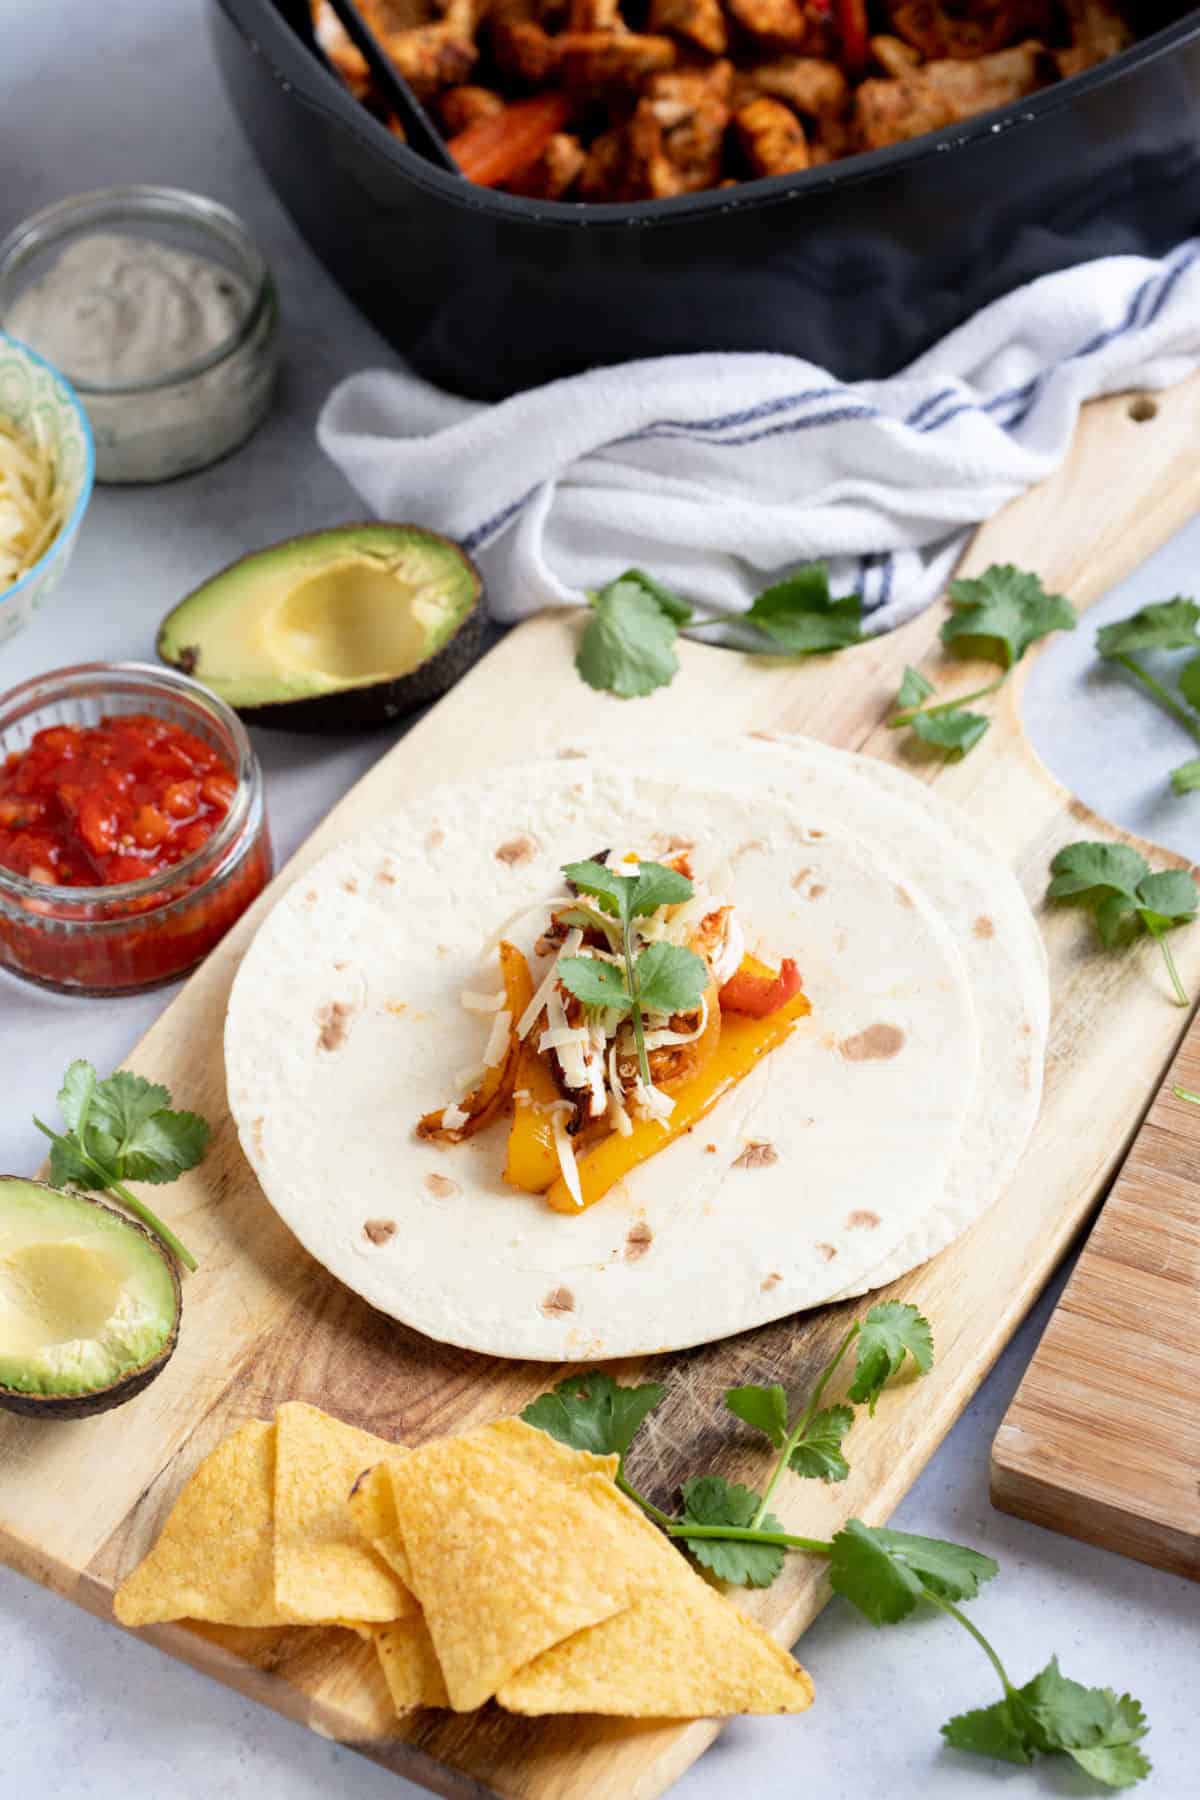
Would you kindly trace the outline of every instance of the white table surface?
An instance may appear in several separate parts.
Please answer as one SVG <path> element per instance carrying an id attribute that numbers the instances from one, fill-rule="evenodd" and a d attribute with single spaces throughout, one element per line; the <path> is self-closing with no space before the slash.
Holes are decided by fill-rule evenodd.
<path id="1" fill-rule="evenodd" d="M 255 441 L 223 466 L 159 489 L 98 489 L 66 585 L 34 627 L 0 652 L 0 689 L 70 660 L 151 656 L 158 617 L 198 580 L 250 547 L 361 513 L 361 504 L 317 450 L 310 431 L 316 407 L 336 377 L 392 355 L 321 270 L 280 208 L 241 139 L 214 72 L 198 0 L 73 0 L 53 6 L 0 0 L 0 233 L 34 209 L 77 190 L 123 180 L 175 183 L 215 195 L 245 216 L 274 266 L 283 293 L 286 371 L 280 406 Z M 388 1800 L 418 1791 L 0 1568 L 0 1793 L 32 1800 L 126 1800 L 131 1791 L 158 1800 L 305 1800 L 334 1793 Z M 895 1516 L 896 1525 L 967 1542 L 999 1558 L 1002 1574 L 972 1610 L 1021 1680 L 1056 1651 L 1074 1678 L 1133 1690 L 1148 1708 L 1155 1773 L 1146 1791 L 1170 1800 L 1197 1793 L 1192 1731 L 1200 1666 L 1200 1593 L 1193 1585 L 994 1513 L 987 1497 L 989 1443 L 1048 1317 L 1055 1282 Z M 835 1603 L 806 1636 L 801 1652 L 816 1681 L 817 1704 L 803 1719 L 735 1722 L 675 1790 L 681 1800 L 781 1799 L 802 1793 L 814 1800 L 970 1800 L 989 1793 L 1072 1795 L 1091 1790 L 1058 1758 L 1029 1773 L 942 1750 L 937 1728 L 951 1713 L 995 1698 L 989 1667 L 951 1622 L 933 1617 L 879 1634 Z M 1029 692 L 1027 721 L 1046 762 L 1084 798 L 1116 818 L 1200 860 L 1200 797 L 1171 798 L 1164 772 L 1196 749 L 1181 731 L 1094 661 L 1093 626 L 1149 600 L 1199 589 L 1200 519 L 1043 657 Z M 29 1115 L 50 1106 L 65 1062 L 83 1052 L 107 1070 L 125 1056 L 170 996 L 73 1003 L 0 979 L 1 1169 L 32 1171 L 42 1151 Z M 394 738 L 387 734 L 330 741 L 259 733 L 277 849 L 285 857 Z"/>

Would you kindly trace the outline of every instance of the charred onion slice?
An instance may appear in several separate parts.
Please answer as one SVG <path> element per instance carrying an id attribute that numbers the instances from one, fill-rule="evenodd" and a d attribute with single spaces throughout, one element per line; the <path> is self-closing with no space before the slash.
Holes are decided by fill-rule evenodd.
<path id="1" fill-rule="evenodd" d="M 446 1108 L 426 1114 L 417 1125 L 417 1136 L 444 1144 L 455 1144 L 472 1135 L 498 1116 L 513 1095 L 521 1045 L 517 1035 L 517 1024 L 533 996 L 533 983 L 526 957 L 506 940 L 499 945 L 500 968 L 509 1018 L 508 1046 L 500 1062 L 486 1070 L 479 1086 L 458 1103 L 459 1110 L 468 1115 L 465 1124 L 449 1127 L 442 1124 Z"/>

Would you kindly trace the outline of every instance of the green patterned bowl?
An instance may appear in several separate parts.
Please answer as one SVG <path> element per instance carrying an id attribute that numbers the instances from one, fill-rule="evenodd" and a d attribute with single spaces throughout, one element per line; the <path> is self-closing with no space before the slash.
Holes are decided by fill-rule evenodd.
<path id="1" fill-rule="evenodd" d="M 0 331 L 0 414 L 20 425 L 36 419 L 55 453 L 57 478 L 65 486 L 65 524 L 39 560 L 15 584 L 0 588 L 0 647 L 32 619 L 54 591 L 66 571 L 93 486 L 95 455 L 91 430 L 85 412 L 69 383 L 58 371 L 16 339 Z"/>

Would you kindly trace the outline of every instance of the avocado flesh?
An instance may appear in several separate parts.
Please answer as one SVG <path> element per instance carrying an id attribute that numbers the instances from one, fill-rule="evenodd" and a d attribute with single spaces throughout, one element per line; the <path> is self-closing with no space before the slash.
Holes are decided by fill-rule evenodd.
<path id="1" fill-rule="evenodd" d="M 430 532 L 408 526 L 366 525 L 340 528 L 294 539 L 247 556 L 198 588 L 167 615 L 159 632 L 158 649 L 163 660 L 190 673 L 234 708 L 252 714 L 280 708 L 279 724 L 296 722 L 281 716 L 288 707 L 381 689 L 381 715 L 391 717 L 406 709 L 403 683 L 412 682 L 412 706 L 432 697 L 426 676 L 434 663 L 449 664 L 452 641 L 467 629 L 476 649 L 482 628 L 481 585 L 477 571 L 457 545 Z M 364 710 L 358 703 L 349 722 L 359 722 Z M 454 668 L 437 691 L 443 691 L 459 670 Z"/>
<path id="2" fill-rule="evenodd" d="M 55 1402 L 67 1402 L 76 1414 L 102 1407 L 76 1403 L 110 1395 L 111 1405 L 139 1390 L 168 1358 L 178 1330 L 180 1299 L 177 1273 L 164 1248 L 135 1222 L 88 1197 L 14 1177 L 0 1177 L 0 1404 L 17 1405 L 19 1410 L 54 1410 Z"/>

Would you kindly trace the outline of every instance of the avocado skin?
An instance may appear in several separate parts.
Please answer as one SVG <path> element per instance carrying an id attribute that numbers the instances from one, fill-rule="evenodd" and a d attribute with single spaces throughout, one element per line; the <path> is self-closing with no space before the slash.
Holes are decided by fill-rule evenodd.
<path id="1" fill-rule="evenodd" d="M 454 552 L 473 577 L 476 591 L 472 608 L 448 642 L 429 660 L 407 674 L 366 687 L 348 688 L 304 699 L 232 706 L 240 718 L 252 726 L 317 735 L 331 735 L 383 728 L 435 701 L 448 691 L 482 653 L 487 617 L 486 596 L 480 572 L 467 552 L 453 540 L 424 526 L 398 527 L 412 530 Z M 191 594 L 165 614 L 156 637 L 156 650 L 160 660 L 205 685 L 204 674 L 194 651 L 178 650 L 172 655 L 166 647 L 169 623 Z M 360 521 L 298 535 L 286 542 L 299 543 L 337 531 L 351 532 L 378 527 L 381 521 Z M 242 563 L 264 554 L 261 549 L 238 559 L 209 578 L 202 587 L 227 575 Z"/>
<path id="2" fill-rule="evenodd" d="M 174 1293 L 174 1319 L 169 1337 L 152 1361 L 126 1372 L 115 1381 L 101 1388 L 78 1395 L 35 1395 L 0 1386 L 0 1409 L 21 1416 L 65 1421 L 86 1418 L 114 1409 L 142 1392 L 163 1370 L 177 1347 L 182 1311 L 182 1289 L 179 1271 L 174 1259 L 157 1237 L 139 1221 L 87 1193 L 70 1189 L 74 1197 L 115 1217 L 126 1227 L 144 1237 L 169 1269 Z M 51 1195 L 59 1192 L 51 1184 L 24 1177 L 0 1176 L 0 1180 L 17 1179 L 25 1185 L 43 1188 Z"/>
<path id="3" fill-rule="evenodd" d="M 367 687 L 344 690 L 314 698 L 234 708 L 245 723 L 260 727 L 327 735 L 382 728 L 441 697 L 479 657 L 483 646 L 485 610 L 482 588 L 474 606 L 453 636 L 431 659 L 406 675 Z M 195 679 L 203 680 L 202 671 Z"/>

